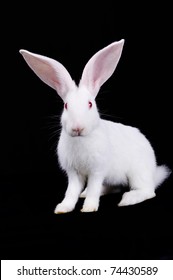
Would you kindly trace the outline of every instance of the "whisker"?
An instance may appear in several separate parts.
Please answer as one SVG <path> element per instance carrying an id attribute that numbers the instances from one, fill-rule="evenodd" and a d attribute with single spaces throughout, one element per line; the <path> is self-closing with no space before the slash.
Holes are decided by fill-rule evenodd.
<path id="1" fill-rule="evenodd" d="M 50 146 L 50 150 L 55 150 L 56 153 L 56 149 L 61 130 L 60 115 L 52 115 L 50 116 L 46 116 L 42 118 L 43 123 L 42 123 L 40 128 L 46 135 L 47 133 L 47 141 L 51 144 Z"/>
<path id="2" fill-rule="evenodd" d="M 99 111 L 100 116 L 103 117 L 109 118 L 109 120 L 118 121 L 123 119 L 123 117 L 115 115 L 108 114 L 106 111 L 102 111 L 102 112 Z M 100 100 L 101 101 L 105 99 L 102 95 L 103 93 L 103 95 L 111 92 L 111 90 L 102 90 L 104 89 L 100 90 L 100 92 L 97 98 L 98 104 Z"/>
<path id="3" fill-rule="evenodd" d="M 120 116 L 108 114 L 105 112 L 100 112 L 100 116 L 103 117 L 107 117 L 111 120 L 121 120 L 124 119 Z"/>
<path id="4" fill-rule="evenodd" d="M 52 132 L 51 131 L 51 135 L 50 133 L 48 139 L 49 144 L 51 141 L 50 150 L 55 150 L 56 151 L 57 146 L 60 133 L 59 134 L 60 130 L 56 130 Z"/>

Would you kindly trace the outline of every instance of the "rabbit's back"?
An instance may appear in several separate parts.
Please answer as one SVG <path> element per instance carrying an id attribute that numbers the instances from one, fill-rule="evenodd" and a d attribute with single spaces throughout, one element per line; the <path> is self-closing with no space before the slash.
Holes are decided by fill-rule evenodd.
<path id="1" fill-rule="evenodd" d="M 109 161 L 110 167 L 105 180 L 109 183 L 120 184 L 126 184 L 129 178 L 135 173 L 141 173 L 141 170 L 143 170 L 143 173 L 152 173 L 154 174 L 156 166 L 156 161 L 154 152 L 148 140 L 137 128 L 121 124 L 103 120 L 105 133 L 107 133 L 108 139 L 108 144 L 111 154 L 107 161 Z"/>

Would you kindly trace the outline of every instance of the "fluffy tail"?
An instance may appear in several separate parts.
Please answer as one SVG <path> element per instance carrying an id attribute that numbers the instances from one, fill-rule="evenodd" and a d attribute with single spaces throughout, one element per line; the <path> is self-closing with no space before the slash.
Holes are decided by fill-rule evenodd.
<path id="1" fill-rule="evenodd" d="M 155 178 L 155 182 L 156 188 L 160 185 L 161 185 L 164 180 L 171 174 L 171 171 L 167 166 L 163 165 L 161 166 L 157 166 L 156 169 Z"/>

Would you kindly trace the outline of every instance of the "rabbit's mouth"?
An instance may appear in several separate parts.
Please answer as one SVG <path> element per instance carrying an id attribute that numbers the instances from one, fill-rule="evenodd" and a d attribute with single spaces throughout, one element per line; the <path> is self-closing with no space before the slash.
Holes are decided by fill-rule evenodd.
<path id="1" fill-rule="evenodd" d="M 78 128 L 73 128 L 71 131 L 71 136 L 73 137 L 84 136 L 84 132 L 83 134 L 84 128 L 76 127 Z"/>
<path id="2" fill-rule="evenodd" d="M 74 137 L 80 137 L 85 135 L 81 132 L 71 132 L 71 136 Z"/>

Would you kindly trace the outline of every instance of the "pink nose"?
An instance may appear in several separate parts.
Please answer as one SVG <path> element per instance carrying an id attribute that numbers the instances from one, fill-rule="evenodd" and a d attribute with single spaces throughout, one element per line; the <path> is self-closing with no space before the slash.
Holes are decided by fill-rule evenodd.
<path id="1" fill-rule="evenodd" d="M 75 134 L 80 135 L 84 129 L 85 128 L 75 127 L 77 128 L 73 128 L 72 130 Z"/>

